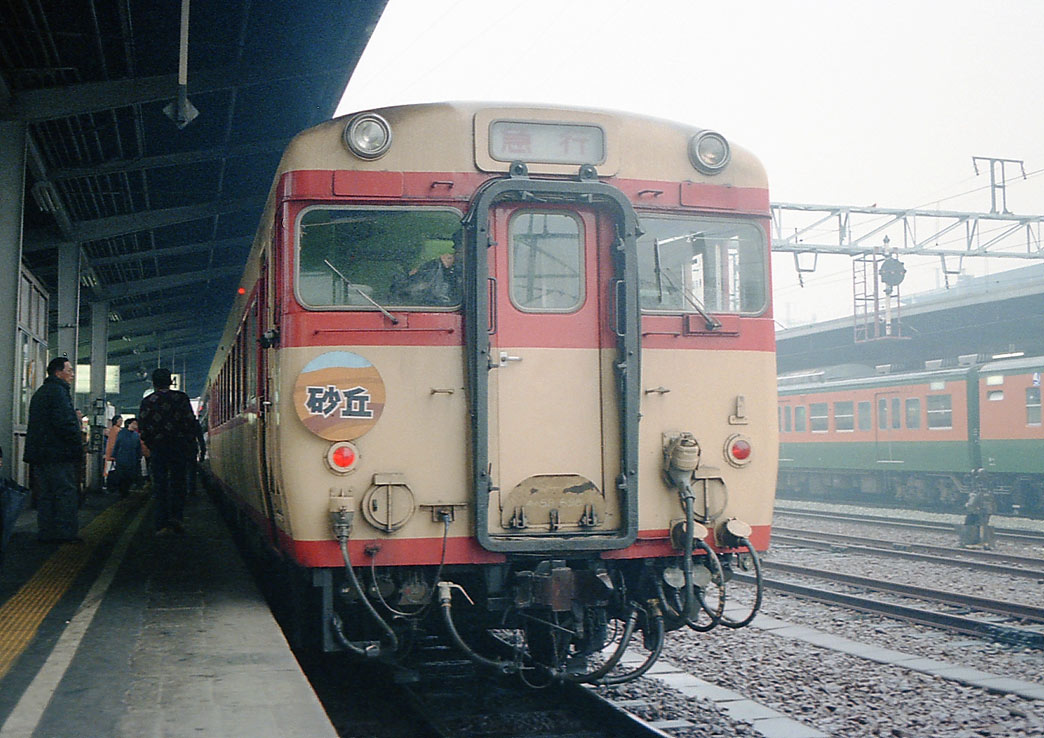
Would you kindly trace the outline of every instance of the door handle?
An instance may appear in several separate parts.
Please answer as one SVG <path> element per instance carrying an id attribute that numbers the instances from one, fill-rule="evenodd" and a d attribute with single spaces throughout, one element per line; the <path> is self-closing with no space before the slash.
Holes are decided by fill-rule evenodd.
<path id="1" fill-rule="evenodd" d="M 510 362 L 520 362 L 524 359 L 520 356 L 509 355 L 507 351 L 501 351 L 499 354 L 500 365 L 503 366 Z"/>

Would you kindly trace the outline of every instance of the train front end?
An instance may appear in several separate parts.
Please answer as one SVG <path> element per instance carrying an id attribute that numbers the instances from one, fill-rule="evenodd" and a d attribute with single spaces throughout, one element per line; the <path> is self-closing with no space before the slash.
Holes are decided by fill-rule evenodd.
<path id="1" fill-rule="evenodd" d="M 682 125 L 612 113 L 567 109 L 429 105 L 384 109 L 336 120 L 300 135 L 284 158 L 277 194 L 272 285 L 279 341 L 272 351 L 273 414 L 267 441 L 271 509 L 279 544 L 317 587 L 324 647 L 366 654 L 402 652 L 412 633 L 434 617 L 474 660 L 506 670 L 540 668 L 574 679 L 630 679 L 609 670 L 639 631 L 655 655 L 672 628 L 740 624 L 723 613 L 732 561 L 768 547 L 777 455 L 774 339 L 768 264 L 769 205 L 764 173 L 755 159 L 717 134 Z M 516 632 L 525 643 L 526 657 L 504 659 L 477 652 L 475 634 L 496 627 Z M 608 645 L 610 657 L 598 668 L 582 664 Z M 614 621 L 624 635 L 609 647 Z"/>

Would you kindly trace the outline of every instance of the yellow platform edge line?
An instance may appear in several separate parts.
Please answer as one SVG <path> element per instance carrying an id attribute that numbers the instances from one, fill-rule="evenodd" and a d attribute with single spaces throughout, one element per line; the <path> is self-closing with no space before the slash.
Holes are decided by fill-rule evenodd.
<path id="1" fill-rule="evenodd" d="M 35 636 L 41 623 L 65 594 L 83 568 L 91 559 L 94 552 L 144 500 L 144 496 L 136 495 L 115 503 L 92 520 L 81 532 L 86 544 L 64 544 L 44 562 L 33 576 L 6 602 L 0 608 L 0 660 L 0 680 L 4 677 Z"/>

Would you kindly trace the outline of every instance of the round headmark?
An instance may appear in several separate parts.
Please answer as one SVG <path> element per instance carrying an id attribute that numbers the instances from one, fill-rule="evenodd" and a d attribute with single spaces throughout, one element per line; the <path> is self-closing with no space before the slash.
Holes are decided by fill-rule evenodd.
<path id="1" fill-rule="evenodd" d="M 334 351 L 322 354 L 308 363 L 299 373 L 294 390 L 294 404 L 299 418 L 312 433 L 330 441 L 349 441 L 364 435 L 377 423 L 383 410 L 386 396 L 384 383 L 377 369 L 365 358 L 352 352 Z"/>

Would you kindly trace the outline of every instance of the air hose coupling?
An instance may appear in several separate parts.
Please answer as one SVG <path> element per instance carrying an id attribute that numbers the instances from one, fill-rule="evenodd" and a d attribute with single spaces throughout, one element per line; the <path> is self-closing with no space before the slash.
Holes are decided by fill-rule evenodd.
<path id="1" fill-rule="evenodd" d="M 654 619 L 663 617 L 663 609 L 660 600 L 657 598 L 652 598 L 647 601 L 647 613 L 649 617 Z"/>
<path id="2" fill-rule="evenodd" d="M 335 537 L 340 541 L 345 541 L 349 538 L 355 514 L 353 496 L 336 493 L 332 493 L 330 498 L 329 511 L 332 527 Z"/>
<path id="3" fill-rule="evenodd" d="M 693 473 L 699 466 L 701 454 L 701 449 L 694 435 L 688 432 L 683 432 L 671 439 L 664 450 L 664 473 L 667 483 L 677 488 L 682 497 L 693 497 L 691 482 Z"/>

